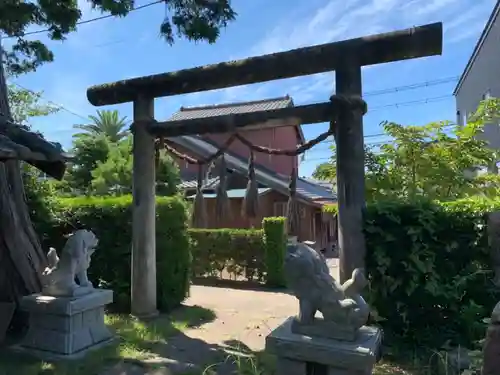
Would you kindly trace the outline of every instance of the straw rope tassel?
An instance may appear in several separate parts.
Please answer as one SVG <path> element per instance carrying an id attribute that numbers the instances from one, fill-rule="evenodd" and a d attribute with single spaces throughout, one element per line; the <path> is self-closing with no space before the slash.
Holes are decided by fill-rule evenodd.
<path id="1" fill-rule="evenodd" d="M 250 219 L 255 219 L 258 215 L 259 198 L 258 195 L 258 184 L 256 180 L 254 162 L 254 154 L 251 149 L 250 154 L 248 168 L 248 180 L 247 184 L 246 191 L 243 203 L 243 215 Z"/>
<path id="2" fill-rule="evenodd" d="M 192 224 L 192 227 L 199 228 L 205 228 L 207 225 L 207 215 L 206 211 L 205 202 L 203 195 L 202 189 L 203 185 L 203 166 L 199 164 L 198 169 L 197 190 L 193 206 L 192 216 L 191 220 Z"/>
<path id="3" fill-rule="evenodd" d="M 296 168 L 293 168 L 290 178 L 289 189 L 289 198 L 287 206 L 287 231 L 289 236 L 299 236 L 300 230 L 300 217 L 299 206 L 296 197 L 297 172 Z"/>
<path id="4" fill-rule="evenodd" d="M 165 146 L 165 142 L 163 137 L 161 137 L 155 141 L 155 165 L 158 170 L 158 168 L 160 163 L 161 153 Z"/>
<path id="5" fill-rule="evenodd" d="M 216 203 L 215 211 L 216 219 L 218 223 L 223 223 L 225 219 L 229 218 L 230 214 L 230 203 L 227 192 L 227 168 L 224 155 L 221 155 L 219 162 L 219 184 L 217 188 Z"/>

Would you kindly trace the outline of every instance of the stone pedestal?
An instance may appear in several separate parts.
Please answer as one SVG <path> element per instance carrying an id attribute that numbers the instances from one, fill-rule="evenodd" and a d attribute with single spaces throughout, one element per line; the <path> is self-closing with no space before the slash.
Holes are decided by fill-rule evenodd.
<path id="1" fill-rule="evenodd" d="M 266 337 L 266 350 L 277 356 L 277 375 L 371 375 L 375 364 L 379 356 L 382 337 L 382 332 L 377 328 L 365 326 L 360 329 L 355 341 L 344 341 L 320 337 L 314 337 L 292 332 L 293 317 L 291 317 Z"/>
<path id="2" fill-rule="evenodd" d="M 76 297 L 56 297 L 37 294 L 24 297 L 21 303 L 21 308 L 30 314 L 30 327 L 27 335 L 18 349 L 43 359 L 69 359 L 78 358 L 85 355 L 87 351 L 104 345 L 112 341 L 112 335 L 107 328 L 104 322 L 104 307 L 113 301 L 113 290 L 95 289 L 94 291 L 85 295 Z"/>

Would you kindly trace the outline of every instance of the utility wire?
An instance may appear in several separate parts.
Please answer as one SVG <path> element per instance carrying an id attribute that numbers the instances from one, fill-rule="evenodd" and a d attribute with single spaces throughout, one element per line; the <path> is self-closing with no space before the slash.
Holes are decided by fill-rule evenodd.
<path id="1" fill-rule="evenodd" d="M 440 96 L 410 101 L 406 102 L 394 103 L 374 108 L 372 111 L 384 109 L 389 107 L 393 107 L 397 108 L 401 107 L 419 105 L 423 104 L 427 104 L 439 101 L 453 97 L 453 95 L 443 95 L 445 96 Z M 77 114 L 76 113 L 65 108 L 61 106 L 60 109 L 64 110 L 85 120 L 85 121 L 89 121 L 89 119 Z M 374 134 L 365 135 L 364 138 L 369 138 L 383 136 L 386 134 L 380 133 Z M 324 143 L 333 142 L 328 140 L 324 140 L 326 141 L 319 142 L 319 144 Z M 56 103 L 50 102 L 54 105 L 58 105 Z M 67 129 L 67 131 L 74 130 L 72 129 Z M 447 125 L 451 127 L 455 125 Z"/>
<path id="2" fill-rule="evenodd" d="M 384 105 L 370 109 L 368 113 L 379 110 L 382 110 L 391 107 L 399 108 L 399 107 L 420 105 L 443 100 L 453 97 L 453 95 L 443 95 L 441 96 L 431 97 L 422 99 Z M 10 82 L 13 84 L 35 95 L 37 95 L 43 99 L 49 104 L 57 108 L 73 115 L 87 122 L 89 121 L 89 118 L 75 112 L 62 105 L 47 99 L 42 95 L 15 82 Z M 389 90 L 399 90 L 406 89 L 410 87 L 413 89 L 432 85 L 439 84 L 444 80 L 437 80 L 433 81 L 430 81 L 386 89 L 377 92 L 372 92 L 372 96 L 383 94 L 379 92 L 385 93 Z M 386 136 L 384 133 L 378 133 L 374 134 L 369 134 L 364 136 L 365 139 Z M 71 128 L 58 131 L 58 133 L 67 133 L 72 132 L 76 129 Z M 327 139 L 319 144 L 333 144 L 334 139 Z M 313 158 L 305 161 L 321 160 L 322 158 L 317 159 Z M 454 124 L 446 126 L 449 127 L 455 126 Z M 323 151 L 321 150 L 313 150 L 316 151 Z"/>
<path id="3" fill-rule="evenodd" d="M 109 18 L 118 17 L 115 15 L 109 14 L 89 19 L 77 22 L 76 25 L 81 25 L 90 23 L 102 20 Z M 157 0 L 152 2 L 136 7 L 130 10 L 129 13 L 149 7 L 160 3 L 164 3 L 166 0 Z M 27 32 L 20 36 L 21 37 L 43 33 L 46 33 L 52 31 L 49 29 L 41 29 L 43 30 L 38 30 Z M 18 36 L 7 36 L 2 39 L 18 38 Z"/>
<path id="4" fill-rule="evenodd" d="M 362 96 L 375 96 L 393 92 L 397 92 L 416 89 L 424 87 L 429 87 L 453 81 L 459 79 L 456 77 L 451 77 L 443 79 L 434 80 L 418 83 L 394 87 L 375 91 L 368 92 Z M 422 104 L 439 101 L 453 97 L 452 95 L 443 95 L 441 96 L 403 102 L 399 103 L 394 103 L 378 106 L 373 108 L 369 108 L 368 114 L 374 111 L 380 110 L 391 107 L 399 107 L 411 105 Z M 16 82 L 8 82 L 15 85 L 22 89 L 39 96 L 45 100 L 48 103 L 75 116 L 88 121 L 88 117 L 82 115 L 70 110 L 63 105 L 50 100 L 36 92 Z M 382 134 L 373 134 L 367 135 L 364 138 L 377 137 Z"/>
<path id="5" fill-rule="evenodd" d="M 410 90 L 426 87 L 429 87 L 437 85 L 444 84 L 452 82 L 456 82 L 461 77 L 457 76 L 456 76 L 446 78 L 433 80 L 417 83 L 390 88 L 378 90 L 370 91 L 363 94 L 363 97 L 382 95 L 385 94 Z"/>
<path id="6" fill-rule="evenodd" d="M 365 142 L 364 145 L 366 146 L 370 146 L 374 147 L 393 143 L 396 141 L 393 139 L 389 139 L 389 140 L 373 142 Z M 314 158 L 308 158 L 303 161 L 303 162 L 318 161 L 330 160 L 332 158 L 330 157 L 318 157 Z M 456 126 L 456 124 L 452 124 L 444 127 L 442 128 L 448 128 L 454 126 Z M 326 149 L 322 150 L 326 152 Z"/>
<path id="7" fill-rule="evenodd" d="M 453 97 L 453 95 L 442 95 L 444 96 L 439 96 L 417 100 L 389 104 L 373 108 L 374 109 L 369 109 L 368 113 L 375 111 L 384 109 L 390 107 L 394 107 L 398 108 L 400 107 L 411 106 L 430 103 L 444 100 Z M 388 136 L 384 133 L 377 133 L 373 134 L 365 135 L 364 138 L 372 138 L 384 136 Z M 320 142 L 317 144 L 331 144 L 335 141 L 331 138 Z M 455 126 L 455 124 L 451 124 L 444 127 L 447 128 Z"/>
<path id="8" fill-rule="evenodd" d="M 63 110 L 67 112 L 88 122 L 89 118 L 79 114 L 71 110 L 60 104 L 54 102 L 45 98 L 44 96 L 39 93 L 25 87 L 16 82 L 8 82 L 10 83 L 39 97 L 43 99 L 44 101 L 60 110 Z"/>

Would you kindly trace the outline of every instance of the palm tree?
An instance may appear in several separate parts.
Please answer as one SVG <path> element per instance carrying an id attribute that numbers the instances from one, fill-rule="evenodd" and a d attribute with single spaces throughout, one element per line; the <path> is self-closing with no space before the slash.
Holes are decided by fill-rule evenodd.
<path id="1" fill-rule="evenodd" d="M 97 110 L 97 116 L 92 115 L 88 117 L 93 123 L 74 125 L 74 129 L 79 129 L 85 132 L 74 134 L 74 137 L 91 136 L 102 135 L 106 135 L 111 142 L 118 142 L 129 134 L 129 131 L 124 128 L 127 126 L 127 119 L 124 115 L 121 119 L 117 110 L 103 110 L 101 111 Z"/>

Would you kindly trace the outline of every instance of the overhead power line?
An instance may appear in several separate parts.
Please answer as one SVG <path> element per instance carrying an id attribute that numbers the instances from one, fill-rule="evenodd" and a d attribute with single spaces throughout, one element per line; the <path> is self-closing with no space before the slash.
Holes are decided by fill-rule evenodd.
<path id="1" fill-rule="evenodd" d="M 394 143 L 394 140 L 385 140 L 387 141 L 371 142 L 367 142 L 363 144 L 366 146 L 380 146 L 388 144 Z M 331 156 L 327 156 L 323 157 L 307 158 L 301 163 L 307 162 L 318 161 L 326 161 L 331 160 Z"/>
<path id="2" fill-rule="evenodd" d="M 400 107 L 413 106 L 422 104 L 426 104 L 440 101 L 454 97 L 451 95 L 442 95 L 444 96 L 439 96 L 428 98 L 423 99 L 404 102 L 396 103 L 389 104 L 373 108 L 374 109 L 369 109 L 368 113 L 375 111 L 384 109 L 390 107 L 396 107 L 396 108 Z M 364 138 L 373 138 L 377 137 L 386 136 L 386 134 L 382 133 L 373 134 L 365 135 Z M 334 139 L 327 139 L 318 143 L 319 144 L 332 144 Z M 455 124 L 451 124 L 444 127 L 445 128 L 449 128 L 455 126 Z"/>
<path id="3" fill-rule="evenodd" d="M 437 85 L 449 83 L 458 81 L 459 76 L 455 76 L 446 78 L 433 80 L 417 83 L 390 88 L 378 90 L 370 91 L 363 94 L 364 97 L 381 95 L 386 94 L 416 89 L 435 86 Z"/>
<path id="4" fill-rule="evenodd" d="M 441 96 L 431 97 L 422 99 L 383 105 L 372 108 L 369 108 L 369 113 L 374 111 L 381 110 L 392 107 L 398 108 L 401 107 L 412 106 L 431 103 L 440 101 L 454 97 L 451 95 L 443 95 Z M 89 118 L 74 111 L 69 109 L 63 105 L 48 99 L 41 94 L 41 98 L 45 100 L 48 104 L 52 105 L 61 110 L 63 110 L 85 121 L 89 121 Z M 440 84 L 442 80 L 437 80 L 433 81 L 430 81 L 391 88 L 384 90 L 384 93 L 389 90 L 401 90 L 408 87 L 417 88 L 438 84 Z M 34 94 L 39 95 L 36 91 L 30 89 L 16 82 L 9 82 L 15 85 Z M 369 134 L 364 136 L 365 139 L 383 136 L 386 134 L 380 133 L 375 134 Z M 332 143 L 332 140 L 326 140 L 319 143 Z M 70 128 L 62 132 L 72 131 L 75 129 Z M 376 92 L 373 92 L 372 96 L 381 95 Z"/>
<path id="5" fill-rule="evenodd" d="M 109 14 L 77 22 L 76 25 L 81 25 L 90 23 L 110 18 L 118 17 L 114 15 Z M 164 0 L 157 0 L 131 9 L 129 13 L 150 7 L 157 4 L 166 2 Z M 24 33 L 21 37 L 32 35 L 36 35 L 37 34 L 50 32 L 52 30 L 48 29 L 42 29 Z M 17 38 L 17 36 L 9 36 L 2 38 L 4 39 Z"/>
<path id="6" fill-rule="evenodd" d="M 449 94 L 445 95 L 427 98 L 397 103 L 394 103 L 375 107 L 371 109 L 369 109 L 369 112 L 380 110 L 391 107 L 398 107 L 411 106 L 417 104 L 427 104 L 433 102 L 441 101 L 447 99 L 453 98 L 453 95 Z"/>
<path id="7" fill-rule="evenodd" d="M 87 123 L 89 120 L 89 118 L 85 116 L 79 114 L 74 111 L 71 110 L 62 105 L 49 100 L 42 95 L 35 91 L 27 88 L 20 84 L 15 82 L 8 82 L 18 87 L 29 92 L 34 95 L 36 95 L 40 97 L 46 102 L 51 105 L 61 110 L 63 110 L 69 113 L 86 121 Z"/>
<path id="8" fill-rule="evenodd" d="M 453 81 L 458 79 L 456 76 L 443 79 L 426 81 L 418 83 L 394 87 L 381 90 L 378 90 L 365 93 L 364 96 L 374 96 L 381 95 L 392 92 L 398 92 L 402 91 L 434 86 Z M 370 107 L 368 113 L 379 110 L 391 107 L 405 106 L 438 101 L 454 97 L 451 95 L 443 95 L 440 96 L 404 102 L 398 103 L 392 103 L 371 108 Z M 66 108 L 61 104 L 56 103 L 48 99 L 42 95 L 42 97 L 45 101 L 82 119 L 88 120 L 88 117 L 77 113 Z M 38 93 L 16 82 L 9 82 L 15 85 L 34 94 L 38 94 Z M 374 133 L 373 135 L 368 135 L 365 137 L 374 137 L 379 135 Z"/>

